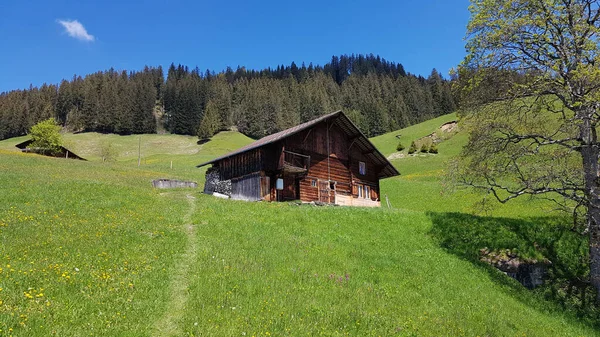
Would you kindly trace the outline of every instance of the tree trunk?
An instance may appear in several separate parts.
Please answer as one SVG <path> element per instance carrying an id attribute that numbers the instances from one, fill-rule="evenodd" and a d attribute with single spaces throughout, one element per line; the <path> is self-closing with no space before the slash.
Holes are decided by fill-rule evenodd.
<path id="1" fill-rule="evenodd" d="M 589 251 L 590 257 L 590 279 L 592 284 L 596 291 L 596 301 L 600 304 L 600 227 L 597 219 L 600 219 L 600 209 L 597 207 L 589 207 L 588 212 L 589 237 L 590 243 Z"/>
<path id="2" fill-rule="evenodd" d="M 591 114 L 587 114 L 583 119 L 580 127 L 581 145 L 581 153 L 583 161 L 584 184 L 587 202 L 587 222 L 589 233 L 590 274 L 590 279 L 591 283 L 596 290 L 596 300 L 600 303 L 600 208 L 598 176 L 598 158 L 599 152 L 597 142 L 597 136 L 595 126 L 591 120 Z"/>

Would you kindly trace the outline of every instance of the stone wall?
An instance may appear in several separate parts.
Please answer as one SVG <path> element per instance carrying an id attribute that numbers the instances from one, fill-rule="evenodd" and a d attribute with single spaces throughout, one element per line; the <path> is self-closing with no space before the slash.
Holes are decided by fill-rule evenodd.
<path id="1" fill-rule="evenodd" d="M 480 249 L 480 260 L 493 266 L 518 281 L 524 286 L 529 289 L 533 289 L 543 284 L 547 273 L 548 267 L 551 263 L 550 261 L 546 260 L 540 261 L 533 259 L 524 259 L 519 257 L 515 252 L 508 249 L 495 250 L 491 251 L 487 248 Z"/>
<path id="2" fill-rule="evenodd" d="M 184 181 L 167 179 L 156 179 L 158 180 L 153 180 L 152 185 L 153 183 L 153 187 L 162 189 L 173 188 L 197 188 L 197 183 L 195 182 Z"/>

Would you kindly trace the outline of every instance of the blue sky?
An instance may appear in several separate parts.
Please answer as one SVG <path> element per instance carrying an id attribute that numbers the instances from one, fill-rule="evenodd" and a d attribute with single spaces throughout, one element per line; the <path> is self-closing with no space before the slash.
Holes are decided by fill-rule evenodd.
<path id="1" fill-rule="evenodd" d="M 64 78 L 71 78 L 74 74 L 83 75 L 112 67 L 116 69 L 139 70 L 145 65 L 162 65 L 165 69 L 173 62 L 218 71 L 243 65 L 249 68 L 259 69 L 280 64 L 305 63 L 324 64 L 334 55 L 357 53 L 376 53 L 388 60 L 402 63 L 407 71 L 426 76 L 435 68 L 445 75 L 460 62 L 465 54 L 464 45 L 465 28 L 469 18 L 468 0 L 322 1 L 285 2 L 281 1 L 162 1 L 158 0 L 136 1 L 29 1 L 1 0 L 0 5 L 0 92 L 45 83 L 58 83 Z"/>

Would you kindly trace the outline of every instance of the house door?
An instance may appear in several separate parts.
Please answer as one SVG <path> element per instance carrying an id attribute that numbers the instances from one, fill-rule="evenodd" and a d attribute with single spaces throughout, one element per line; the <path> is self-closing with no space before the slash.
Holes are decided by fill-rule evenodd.
<path id="1" fill-rule="evenodd" d="M 334 202 L 334 198 L 335 192 L 331 187 L 329 182 L 327 181 L 319 180 L 319 201 L 326 203 L 330 203 Z"/>
<path id="2" fill-rule="evenodd" d="M 282 192 L 283 199 L 286 200 L 292 200 L 297 199 L 297 182 L 294 175 L 289 175 L 288 176 L 284 176 L 283 181 L 284 179 L 284 188 Z"/>

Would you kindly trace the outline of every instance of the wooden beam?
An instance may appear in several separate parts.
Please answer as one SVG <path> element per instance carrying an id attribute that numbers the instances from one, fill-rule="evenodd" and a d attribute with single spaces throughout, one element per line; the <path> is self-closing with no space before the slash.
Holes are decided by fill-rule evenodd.
<path id="1" fill-rule="evenodd" d="M 359 137 L 354 137 L 352 140 L 352 141 L 349 147 L 348 146 L 348 151 L 350 150 L 356 141 Z"/>
<path id="2" fill-rule="evenodd" d="M 335 125 L 335 121 L 334 119 L 333 123 L 330 124 L 328 128 L 328 130 L 332 128 L 331 127 Z"/>
<path id="3" fill-rule="evenodd" d="M 303 143 L 305 143 L 307 139 L 311 132 L 312 132 L 313 128 L 309 129 L 309 130 L 303 141 Z"/>

